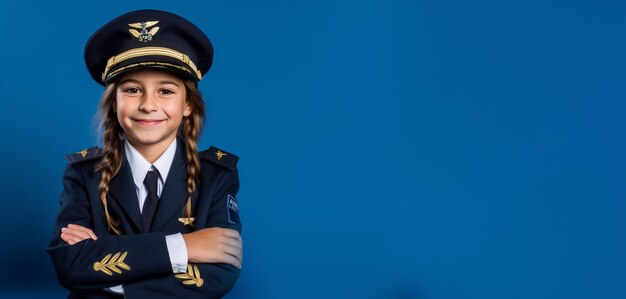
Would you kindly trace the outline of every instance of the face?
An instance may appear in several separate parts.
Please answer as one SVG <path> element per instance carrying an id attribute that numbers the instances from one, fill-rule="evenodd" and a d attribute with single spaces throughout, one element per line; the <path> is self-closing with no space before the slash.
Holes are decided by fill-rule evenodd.
<path id="1" fill-rule="evenodd" d="M 186 100 L 186 90 L 183 80 L 166 72 L 155 70 L 141 70 L 127 74 L 120 78 L 116 93 L 115 111 L 118 119 L 128 141 L 140 152 L 163 152 L 175 139 L 183 118 L 191 115 L 191 109 Z"/>

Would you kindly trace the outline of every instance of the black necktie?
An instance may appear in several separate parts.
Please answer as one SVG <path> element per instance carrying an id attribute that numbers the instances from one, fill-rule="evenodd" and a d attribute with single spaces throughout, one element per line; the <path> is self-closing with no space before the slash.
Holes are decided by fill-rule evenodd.
<path id="1" fill-rule="evenodd" d="M 150 228 L 156 209 L 159 197 L 157 191 L 157 184 L 159 173 L 155 170 L 148 171 L 144 180 L 144 184 L 148 191 L 143 207 L 142 212 L 142 218 L 143 232 L 149 232 Z"/>

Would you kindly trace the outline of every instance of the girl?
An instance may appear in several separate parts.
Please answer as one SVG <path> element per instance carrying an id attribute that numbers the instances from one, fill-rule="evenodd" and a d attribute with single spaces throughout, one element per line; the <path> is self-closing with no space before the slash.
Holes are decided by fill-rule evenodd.
<path id="1" fill-rule="evenodd" d="M 174 14 L 152 10 L 141 10 L 122 15 L 103 26 L 89 40 L 85 48 L 85 61 L 92 77 L 106 87 L 99 106 L 104 136 L 104 148 L 93 147 L 67 156 L 69 162 L 64 174 L 60 208 L 55 227 L 55 234 L 48 248 L 60 283 L 70 291 L 69 298 L 220 298 L 234 285 L 241 267 L 242 253 L 241 227 L 236 196 L 239 186 L 236 155 L 212 147 L 207 151 L 197 152 L 196 147 L 204 117 L 204 104 L 196 85 L 211 66 L 213 51 L 210 41 L 194 24 Z"/>

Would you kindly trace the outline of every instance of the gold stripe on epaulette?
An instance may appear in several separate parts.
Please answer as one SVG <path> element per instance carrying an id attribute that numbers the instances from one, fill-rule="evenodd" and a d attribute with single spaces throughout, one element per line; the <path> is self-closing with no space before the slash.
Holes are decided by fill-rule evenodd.
<path id="1" fill-rule="evenodd" d="M 76 153 L 81 155 L 84 159 L 86 157 L 88 153 L 88 149 L 84 149 L 84 150 L 77 152 Z"/>
<path id="2" fill-rule="evenodd" d="M 119 252 L 114 255 L 110 253 L 107 255 L 100 261 L 93 264 L 93 269 L 96 271 L 100 271 L 110 276 L 112 276 L 114 272 L 118 274 L 122 274 L 122 271 L 118 267 L 125 270 L 131 270 L 130 266 L 124 263 L 124 260 L 127 255 L 127 251 L 123 253 Z"/>
<path id="3" fill-rule="evenodd" d="M 227 155 L 229 155 L 219 150 L 217 150 L 215 154 L 216 155 L 218 160 L 221 160 L 222 157 Z"/>
<path id="4" fill-rule="evenodd" d="M 183 273 L 175 275 L 175 277 L 183 280 L 182 283 L 186 285 L 194 285 L 197 287 L 201 287 L 203 284 L 203 279 L 202 279 L 199 271 L 197 265 L 193 265 L 193 269 L 191 264 L 188 264 L 187 273 Z"/>

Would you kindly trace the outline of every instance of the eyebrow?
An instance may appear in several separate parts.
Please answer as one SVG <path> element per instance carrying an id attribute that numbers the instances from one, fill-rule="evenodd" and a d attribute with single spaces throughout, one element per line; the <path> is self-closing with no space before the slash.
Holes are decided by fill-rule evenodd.
<path id="1" fill-rule="evenodd" d="M 179 84 L 175 83 L 177 82 L 166 80 L 161 80 L 163 81 L 159 81 L 158 83 L 163 84 L 172 84 L 178 87 L 180 87 Z"/>
<path id="2" fill-rule="evenodd" d="M 128 82 L 130 82 L 139 84 L 141 82 L 139 81 L 134 79 L 128 78 L 126 79 L 125 79 L 119 82 L 118 85 L 122 85 Z"/>
<path id="3" fill-rule="evenodd" d="M 130 78 L 128 78 L 123 80 L 117 85 L 122 85 L 128 82 L 139 84 L 143 83 L 142 82 L 138 80 Z M 180 85 L 173 81 L 167 80 L 160 80 L 162 81 L 158 81 L 158 83 L 163 84 L 170 84 L 180 87 Z"/>

